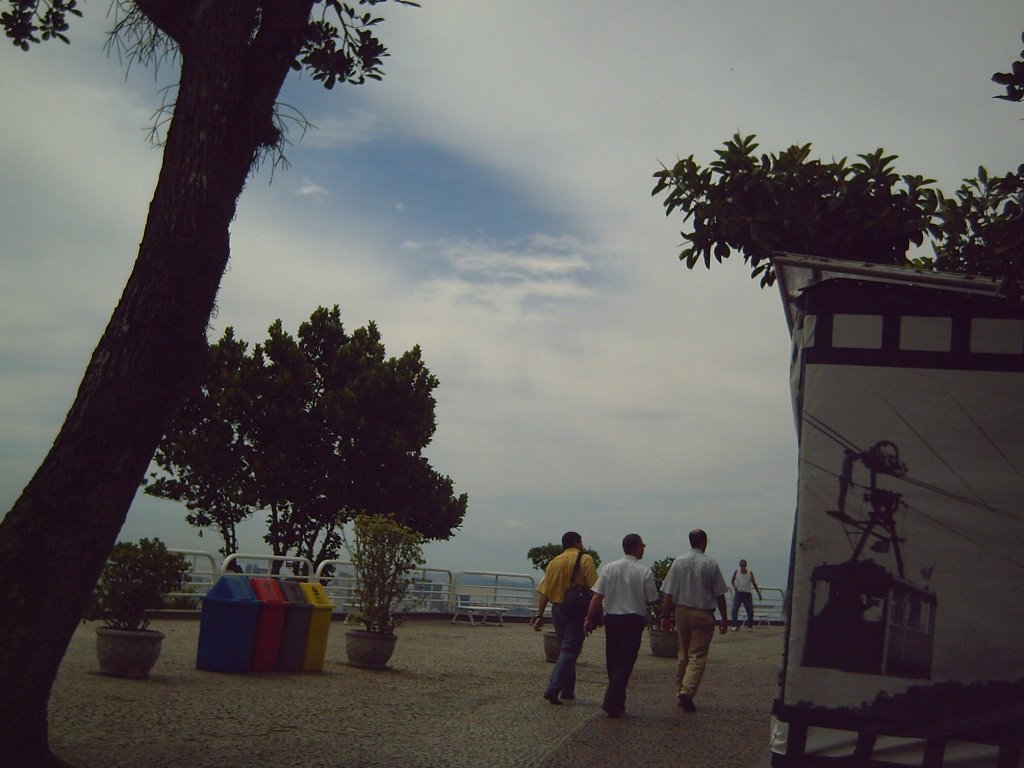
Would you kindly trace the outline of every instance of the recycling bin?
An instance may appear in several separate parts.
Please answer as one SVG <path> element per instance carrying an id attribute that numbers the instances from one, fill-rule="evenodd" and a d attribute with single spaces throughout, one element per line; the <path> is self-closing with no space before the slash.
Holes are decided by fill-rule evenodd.
<path id="1" fill-rule="evenodd" d="M 303 670 L 311 616 L 313 609 L 311 604 L 307 601 L 299 584 L 293 581 L 281 581 L 278 585 L 284 601 L 285 611 L 277 664 L 278 670 L 286 672 L 299 672 Z"/>
<path id="2" fill-rule="evenodd" d="M 204 670 L 234 673 L 245 673 L 251 670 L 256 631 L 260 613 L 260 603 L 257 599 L 248 578 L 240 574 L 226 574 L 221 577 L 202 598 L 202 605 L 196 667 Z"/>
<path id="3" fill-rule="evenodd" d="M 323 587 L 319 584 L 304 582 L 299 585 L 307 601 L 312 608 L 309 624 L 309 628 L 303 664 L 303 671 L 321 671 L 323 667 L 330 623 L 334 606 L 330 601 Z"/>
<path id="4" fill-rule="evenodd" d="M 276 670 L 285 616 L 286 606 L 276 580 L 268 577 L 251 577 L 250 582 L 254 594 L 260 605 L 255 634 L 251 668 L 253 672 L 268 672 Z"/>

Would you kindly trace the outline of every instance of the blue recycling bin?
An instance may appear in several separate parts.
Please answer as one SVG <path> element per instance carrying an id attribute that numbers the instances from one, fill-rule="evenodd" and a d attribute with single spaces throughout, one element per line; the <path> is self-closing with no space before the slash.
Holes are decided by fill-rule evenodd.
<path id="1" fill-rule="evenodd" d="M 261 603 L 256 596 L 247 577 L 239 574 L 228 574 L 222 576 L 202 599 L 202 608 L 196 665 L 198 669 L 221 672 L 243 673 L 251 671 L 257 627 L 259 622 Z"/>

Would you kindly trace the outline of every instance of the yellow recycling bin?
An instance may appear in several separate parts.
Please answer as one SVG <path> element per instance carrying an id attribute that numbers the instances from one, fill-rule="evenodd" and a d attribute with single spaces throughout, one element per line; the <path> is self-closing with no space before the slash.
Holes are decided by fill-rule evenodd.
<path id="1" fill-rule="evenodd" d="M 303 582 L 300 587 L 306 600 L 312 607 L 309 625 L 306 648 L 302 667 L 303 671 L 322 671 L 324 663 L 329 628 L 332 616 L 333 605 L 330 601 L 324 589 L 320 584 Z"/>

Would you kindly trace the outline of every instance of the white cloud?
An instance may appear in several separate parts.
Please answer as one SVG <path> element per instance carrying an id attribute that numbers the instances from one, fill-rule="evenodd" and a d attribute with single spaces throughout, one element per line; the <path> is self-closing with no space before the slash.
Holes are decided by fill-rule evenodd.
<path id="1" fill-rule="evenodd" d="M 312 181 L 307 177 L 303 177 L 302 182 L 295 194 L 299 196 L 310 196 L 323 197 L 329 195 L 329 190 L 325 187 Z"/>
<path id="2" fill-rule="evenodd" d="M 311 127 L 300 137 L 304 148 L 322 150 L 333 150 L 367 144 L 378 139 L 388 132 L 378 116 L 367 110 L 356 110 L 343 116 L 329 113 L 311 118 Z"/>

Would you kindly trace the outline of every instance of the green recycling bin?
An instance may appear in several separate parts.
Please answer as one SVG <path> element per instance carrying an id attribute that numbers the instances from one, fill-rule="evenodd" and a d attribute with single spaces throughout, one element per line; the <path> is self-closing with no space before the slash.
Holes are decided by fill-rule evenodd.
<path id="1" fill-rule="evenodd" d="M 303 671 L 311 617 L 313 610 L 312 605 L 307 601 L 299 583 L 291 581 L 282 581 L 278 584 L 285 604 L 285 614 L 277 663 L 278 671 L 297 672 Z"/>

